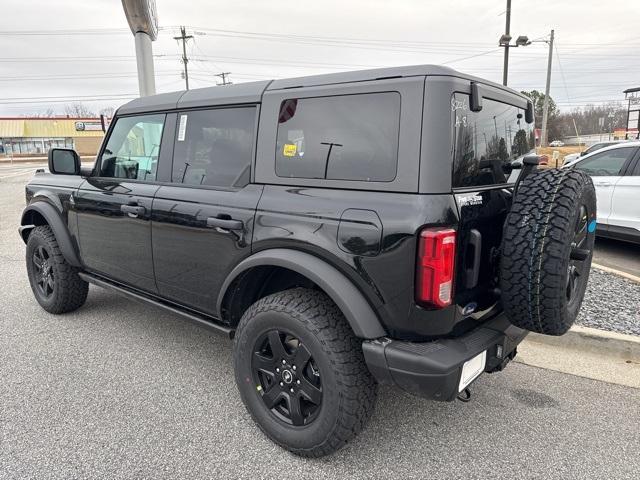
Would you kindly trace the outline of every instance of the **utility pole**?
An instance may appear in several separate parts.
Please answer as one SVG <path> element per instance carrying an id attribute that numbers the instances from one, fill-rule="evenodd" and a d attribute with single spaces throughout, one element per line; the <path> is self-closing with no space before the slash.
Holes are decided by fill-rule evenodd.
<path id="1" fill-rule="evenodd" d="M 507 43 L 504 47 L 504 55 L 503 78 L 503 85 L 507 87 L 508 73 L 509 51 L 510 46 L 508 42 L 511 40 L 510 31 L 511 4 L 511 0 L 507 0 L 506 15 L 506 22 L 504 38 L 508 38 Z"/>
<path id="2" fill-rule="evenodd" d="M 182 41 L 183 52 L 182 61 L 184 65 L 184 75 L 186 87 L 186 90 L 189 90 L 188 64 L 188 60 L 186 52 L 186 41 L 194 37 L 191 35 L 186 35 L 186 30 L 184 26 L 180 26 L 181 35 L 177 37 L 173 37 L 175 40 Z"/>
<path id="3" fill-rule="evenodd" d="M 549 48 L 546 83 L 543 107 L 542 132 L 541 133 L 541 146 L 546 147 L 548 142 L 547 134 L 548 132 L 548 118 L 550 86 L 553 53 L 554 31 L 553 28 L 550 33 L 550 37 L 548 42 Z"/>
<path id="4" fill-rule="evenodd" d="M 222 80 L 222 82 L 217 85 L 227 85 L 232 84 L 232 82 L 227 80 L 227 76 L 231 74 L 231 72 L 223 72 L 221 73 L 214 76 L 216 76 L 221 78 Z"/>

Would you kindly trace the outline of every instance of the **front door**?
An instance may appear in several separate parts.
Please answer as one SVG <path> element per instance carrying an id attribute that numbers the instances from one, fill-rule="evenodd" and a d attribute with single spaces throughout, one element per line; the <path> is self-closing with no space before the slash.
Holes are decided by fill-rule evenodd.
<path id="1" fill-rule="evenodd" d="M 73 199 L 77 213 L 79 246 L 82 259 L 87 269 L 121 283 L 151 292 L 157 292 L 154 278 L 151 245 L 151 217 L 153 197 L 159 186 L 155 183 L 161 141 L 165 119 L 165 114 L 119 117 L 112 129 L 92 175 L 81 185 Z"/>
<path id="2" fill-rule="evenodd" d="M 617 226 L 637 230 L 633 235 L 640 236 L 640 152 L 636 155 L 635 168 L 628 168 L 624 176 L 617 182 L 613 193 L 610 219 L 609 224 Z"/>
<path id="3" fill-rule="evenodd" d="M 217 295 L 228 273 L 244 258 L 250 254 L 255 212 L 263 187 L 249 183 L 251 161 L 254 149 L 257 108 L 243 107 L 187 111 L 179 112 L 170 184 L 161 186 L 155 196 L 152 215 L 153 258 L 158 291 L 163 296 L 207 314 L 216 315 Z"/>

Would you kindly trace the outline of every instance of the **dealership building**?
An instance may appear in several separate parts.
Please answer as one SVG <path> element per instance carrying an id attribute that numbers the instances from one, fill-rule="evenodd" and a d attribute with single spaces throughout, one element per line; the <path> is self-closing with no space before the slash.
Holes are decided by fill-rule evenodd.
<path id="1" fill-rule="evenodd" d="M 80 155 L 96 155 L 104 136 L 104 130 L 107 125 L 101 118 L 81 118 L 59 117 L 41 118 L 19 117 L 0 117 L 0 158 L 25 156 L 46 155 L 49 149 L 53 147 L 59 147 L 74 148 Z"/>

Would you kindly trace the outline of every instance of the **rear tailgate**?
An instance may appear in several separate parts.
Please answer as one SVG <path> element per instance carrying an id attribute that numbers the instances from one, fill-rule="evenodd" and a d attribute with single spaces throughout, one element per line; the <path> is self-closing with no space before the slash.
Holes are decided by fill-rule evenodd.
<path id="1" fill-rule="evenodd" d="M 482 109 L 473 113 L 469 108 L 469 95 L 455 92 L 452 113 L 452 119 L 454 136 L 452 184 L 460 219 L 458 228 L 454 303 L 458 306 L 456 315 L 461 319 L 467 316 L 468 322 L 461 322 L 461 329 L 493 315 L 499 306 L 498 275 L 498 266 L 503 225 L 511 204 L 513 184 L 508 183 L 511 162 L 535 149 L 533 125 L 526 122 L 524 109 L 504 102 L 483 98 Z"/>

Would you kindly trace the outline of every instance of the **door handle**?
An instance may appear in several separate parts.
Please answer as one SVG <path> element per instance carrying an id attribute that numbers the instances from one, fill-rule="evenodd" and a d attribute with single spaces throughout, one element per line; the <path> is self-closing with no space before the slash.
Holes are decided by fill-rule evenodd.
<path id="1" fill-rule="evenodd" d="M 139 215 L 143 215 L 145 212 L 145 207 L 141 206 L 133 205 L 121 205 L 121 211 L 131 217 L 134 218 L 138 217 Z"/>
<path id="2" fill-rule="evenodd" d="M 465 284 L 466 288 L 474 288 L 478 283 L 479 278 L 481 257 L 482 241 L 482 234 L 476 229 L 471 229 L 469 233 L 467 252 L 467 256 L 471 257 L 471 262 L 466 258 L 465 275 Z"/>
<path id="3" fill-rule="evenodd" d="M 610 186 L 613 184 L 609 182 L 599 182 L 594 184 L 596 185 L 594 186 Z"/>
<path id="4" fill-rule="evenodd" d="M 216 227 L 228 230 L 242 230 L 244 226 L 242 221 L 229 218 L 208 217 L 206 222 L 208 227 Z"/>

